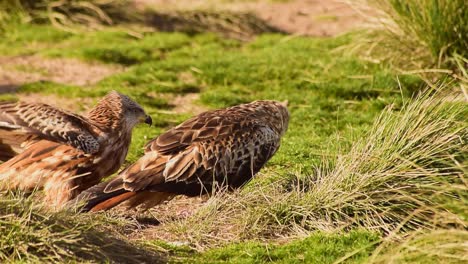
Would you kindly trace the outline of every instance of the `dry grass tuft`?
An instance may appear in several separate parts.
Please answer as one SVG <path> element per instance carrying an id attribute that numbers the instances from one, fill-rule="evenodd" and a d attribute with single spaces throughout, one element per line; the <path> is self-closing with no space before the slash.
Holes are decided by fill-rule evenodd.
<path id="1" fill-rule="evenodd" d="M 63 30 L 73 32 L 80 30 L 98 29 L 105 25 L 113 25 L 117 21 L 120 23 L 136 19 L 133 8 L 129 8 L 130 1 L 124 0 L 89 0 L 85 1 L 73 0 L 41 0 L 37 1 L 31 0 L 12 0 L 0 4 L 2 10 L 0 13 L 0 26 L 6 27 L 9 21 L 23 22 L 27 21 L 31 21 L 39 23 L 49 22 L 55 26 Z"/>
<path id="2" fill-rule="evenodd" d="M 107 223 L 105 218 L 87 215 L 78 215 L 67 212 L 53 213 L 45 211 L 30 198 L 25 198 L 21 195 L 0 194 L 0 262 L 13 262 L 17 261 L 38 263 L 49 262 L 53 263 L 74 262 L 101 262 L 106 261 L 124 263 L 150 263 L 164 262 L 163 258 L 154 252 L 148 251 L 129 242 L 116 231 L 107 229 Z"/>
<path id="3" fill-rule="evenodd" d="M 374 29 L 371 33 L 366 32 L 358 38 L 353 48 L 363 54 L 367 59 L 378 62 L 383 60 L 389 61 L 396 67 L 404 71 L 417 69 L 422 73 L 427 73 L 426 77 L 430 80 L 437 74 L 450 74 L 457 79 L 468 82 L 468 77 L 466 70 L 468 59 L 468 24 L 464 22 L 468 16 L 468 11 L 465 0 L 412 0 L 408 1 L 400 0 L 365 0 L 353 1 L 343 0 L 352 6 L 367 18 Z"/>
<path id="4" fill-rule="evenodd" d="M 43 23 L 49 23 L 62 30 L 75 33 L 84 30 L 96 30 L 106 26 L 125 23 L 128 29 L 135 29 L 135 32 L 129 30 L 129 34 L 141 37 L 140 31 L 154 30 L 172 32 L 176 31 L 192 34 L 206 32 L 211 32 L 226 37 L 244 41 L 250 40 L 256 35 L 263 33 L 282 32 L 251 13 L 245 12 L 236 12 L 206 9 L 196 10 L 138 10 L 130 0 L 89 0 L 85 1 L 73 0 L 42 0 L 38 1 L 26 0 L 14 0 L 0 3 L 0 29 L 7 30 L 13 25 L 26 22 Z"/>
<path id="5" fill-rule="evenodd" d="M 167 224 L 166 228 L 180 239 L 181 237 L 199 248 L 248 239 L 258 240 L 294 236 L 302 236 L 314 230 L 334 230 L 359 226 L 384 233 L 398 232 L 402 233 L 421 228 L 456 226 L 467 227 L 465 223 L 456 212 L 449 210 L 445 203 L 460 203 L 461 196 L 467 191 L 466 168 L 468 129 L 462 117 L 467 115 L 466 103 L 447 103 L 444 96 L 425 94 L 405 106 L 400 112 L 396 112 L 390 107 L 377 119 L 366 137 L 356 142 L 349 153 L 330 162 L 331 165 L 316 169 L 311 173 L 296 172 L 286 176 L 284 180 L 265 185 L 255 182 L 240 192 L 232 194 L 223 193 L 213 197 L 193 215 L 184 220 Z"/>
<path id="6" fill-rule="evenodd" d="M 429 232 L 414 232 L 399 242 L 398 246 L 393 242 L 388 243 L 384 242 L 375 251 L 369 262 L 372 263 L 455 263 L 466 263 L 468 260 L 468 231 L 464 230 L 448 229 L 442 229 L 438 230 L 433 230 Z"/>

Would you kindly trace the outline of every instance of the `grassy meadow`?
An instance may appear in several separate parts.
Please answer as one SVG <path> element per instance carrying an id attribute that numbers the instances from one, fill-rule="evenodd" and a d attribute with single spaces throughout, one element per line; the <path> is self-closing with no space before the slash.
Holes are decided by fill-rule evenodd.
<path id="1" fill-rule="evenodd" d="M 58 263 L 298 263 L 465 263 L 468 259 L 468 234 L 466 230 L 468 217 L 467 167 L 468 113 L 466 91 L 468 84 L 467 26 L 463 22 L 468 12 L 462 1 L 423 0 L 401 1 L 367 1 L 386 12 L 386 21 L 392 21 L 392 27 L 348 33 L 333 37 L 322 38 L 273 33 L 256 34 L 248 40 L 227 37 L 216 30 L 161 32 L 148 29 L 144 19 L 115 11 L 122 6 L 92 5 L 94 13 L 72 6 L 55 9 L 52 17 L 46 9 L 15 0 L 8 5 L 10 12 L 0 12 L 1 38 L 0 57 L 33 56 L 44 60 L 73 59 L 105 66 L 117 66 L 122 69 L 95 83 L 79 86 L 75 84 L 40 80 L 19 84 L 14 91 L 0 94 L 1 100 L 20 100 L 24 97 L 56 98 L 56 103 L 71 102 L 77 112 L 84 112 L 111 89 L 132 96 L 153 118 L 153 127 L 139 126 L 135 130 L 126 165 L 141 157 L 145 142 L 197 112 L 262 99 L 288 100 L 291 117 L 288 131 L 278 152 L 256 178 L 238 192 L 217 194 L 192 208 L 192 199 L 179 199 L 146 212 L 123 212 L 116 210 L 104 213 L 82 215 L 67 211 L 52 213 L 42 208 L 36 198 L 15 194 L 0 193 L 0 263 Z M 37 72 L 38 68 L 23 66 L 14 68 L 23 72 Z M 188 215 L 178 216 L 186 208 L 191 209 Z M 93 30 L 83 30 L 90 23 Z M 58 14 L 69 15 L 60 20 Z"/>

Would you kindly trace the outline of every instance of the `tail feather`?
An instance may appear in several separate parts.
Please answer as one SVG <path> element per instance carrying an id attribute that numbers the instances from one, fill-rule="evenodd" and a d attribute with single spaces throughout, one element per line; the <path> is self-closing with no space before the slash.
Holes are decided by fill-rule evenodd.
<path id="1" fill-rule="evenodd" d="M 134 192 L 126 192 L 121 194 L 120 194 L 104 201 L 93 206 L 89 211 L 94 212 L 100 211 L 103 210 L 108 210 L 116 206 L 125 201 L 131 197 L 135 196 L 137 194 Z"/>
<path id="2" fill-rule="evenodd" d="M 98 211 L 110 209 L 118 205 L 136 194 L 135 192 L 131 192 L 124 189 L 118 189 L 111 192 L 106 192 L 104 191 L 108 183 L 109 182 L 103 182 L 86 190 L 76 197 L 72 202 L 73 204 L 78 206 L 80 212 Z"/>

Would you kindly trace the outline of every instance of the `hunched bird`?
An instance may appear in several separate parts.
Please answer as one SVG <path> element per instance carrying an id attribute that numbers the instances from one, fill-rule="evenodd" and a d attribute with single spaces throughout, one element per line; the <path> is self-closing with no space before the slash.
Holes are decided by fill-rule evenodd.
<path id="1" fill-rule="evenodd" d="M 0 149 L 2 153 L 2 160 L 6 160 L 0 167 L 0 189 L 30 191 L 43 188 L 45 195 L 45 203 L 52 208 L 60 209 L 67 201 L 74 198 L 82 191 L 100 182 L 102 178 L 112 174 L 118 170 L 125 160 L 131 140 L 132 130 L 139 123 L 143 122 L 151 124 L 151 119 L 145 112 L 141 106 L 126 96 L 115 91 L 111 91 L 85 116 L 74 114 L 46 104 L 17 102 L 0 102 Z"/>
<path id="2" fill-rule="evenodd" d="M 143 209 L 150 208 L 177 195 L 196 196 L 212 192 L 220 188 L 236 189 L 248 182 L 265 164 L 275 153 L 279 149 L 281 137 L 287 129 L 289 120 L 289 113 L 285 103 L 268 100 L 261 100 L 217 110 L 202 113 L 169 130 L 146 144 L 144 156 L 125 169 L 114 178 L 94 186 L 80 194 L 72 203 L 79 206 L 80 211 L 93 211 L 106 210 L 122 203 L 131 208 L 139 206 Z"/>

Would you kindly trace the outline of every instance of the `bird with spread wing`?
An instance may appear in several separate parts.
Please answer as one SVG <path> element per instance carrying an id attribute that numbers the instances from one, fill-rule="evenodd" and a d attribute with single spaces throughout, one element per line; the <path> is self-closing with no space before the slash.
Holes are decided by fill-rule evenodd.
<path id="1" fill-rule="evenodd" d="M 118 174 L 115 178 L 92 187 L 79 195 L 72 203 L 77 204 L 81 211 L 93 211 L 106 210 L 122 203 L 131 208 L 135 208 L 139 206 L 144 209 L 150 208 L 177 195 L 196 196 L 212 192 L 219 188 L 235 189 L 240 187 L 250 180 L 279 149 L 281 137 L 287 129 L 289 120 L 289 113 L 285 104 L 275 101 L 264 100 L 213 111 L 204 112 L 182 123 L 149 142 L 146 146 L 144 156 Z"/>
<path id="2" fill-rule="evenodd" d="M 0 165 L 0 189 L 7 190 L 19 190 L 30 191 L 40 187 L 44 189 L 46 204 L 57 209 L 86 189 L 100 182 L 102 178 L 116 172 L 125 160 L 131 140 L 132 130 L 137 124 L 143 122 L 151 124 L 151 119 L 145 112 L 142 107 L 128 97 L 115 91 L 111 91 L 85 116 L 77 115 L 43 103 L 7 102 L 0 102 L 0 160 L 6 161 Z"/>

